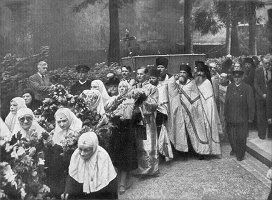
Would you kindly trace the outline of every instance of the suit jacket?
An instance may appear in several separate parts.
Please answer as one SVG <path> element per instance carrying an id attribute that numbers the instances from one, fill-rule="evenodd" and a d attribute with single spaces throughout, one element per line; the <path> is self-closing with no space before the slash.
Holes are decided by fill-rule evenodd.
<path id="1" fill-rule="evenodd" d="M 270 80 L 267 85 L 268 86 L 267 89 L 267 96 L 266 100 L 267 102 L 266 101 L 267 105 L 266 107 L 267 111 L 267 119 L 268 119 L 272 118 L 272 80 Z"/>
<path id="2" fill-rule="evenodd" d="M 43 102 L 44 98 L 48 97 L 49 91 L 50 91 L 50 87 L 52 84 L 49 79 L 46 75 L 44 79 L 40 78 L 42 77 L 37 73 L 29 77 L 28 81 L 29 85 L 30 88 L 34 91 L 36 99 L 37 99 Z"/>
<path id="3" fill-rule="evenodd" d="M 264 70 L 261 66 L 260 68 L 257 68 L 255 72 L 254 82 L 254 86 L 256 94 L 256 100 L 263 100 L 263 94 L 267 94 L 267 88 L 265 79 L 264 74 Z"/>
<path id="4" fill-rule="evenodd" d="M 242 82 L 238 87 L 233 83 L 228 86 L 226 94 L 225 103 L 225 118 L 228 123 L 235 123 L 233 124 L 242 123 L 247 123 L 249 119 L 250 120 L 253 120 L 254 118 L 255 109 L 255 105 L 253 93 L 252 89 L 249 85 Z"/>

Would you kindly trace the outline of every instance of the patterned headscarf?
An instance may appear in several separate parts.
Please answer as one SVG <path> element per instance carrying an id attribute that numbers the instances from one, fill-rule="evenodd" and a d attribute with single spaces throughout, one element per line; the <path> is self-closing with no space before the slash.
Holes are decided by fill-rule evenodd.
<path id="1" fill-rule="evenodd" d="M 102 116 L 104 114 L 105 114 L 104 104 L 102 98 L 101 93 L 97 90 L 84 90 L 81 95 L 85 100 L 89 109 L 94 110 L 92 109 L 96 109 L 96 112 Z M 97 99 L 95 103 L 91 103 L 91 99 L 95 97 L 97 97 Z"/>

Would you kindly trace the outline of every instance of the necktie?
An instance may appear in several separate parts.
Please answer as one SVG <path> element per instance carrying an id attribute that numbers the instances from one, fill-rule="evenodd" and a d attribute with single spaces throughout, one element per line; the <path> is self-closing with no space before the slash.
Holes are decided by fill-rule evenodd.
<path id="1" fill-rule="evenodd" d="M 269 81 L 268 74 L 269 73 L 267 69 L 266 72 L 266 82 L 268 82 Z"/>

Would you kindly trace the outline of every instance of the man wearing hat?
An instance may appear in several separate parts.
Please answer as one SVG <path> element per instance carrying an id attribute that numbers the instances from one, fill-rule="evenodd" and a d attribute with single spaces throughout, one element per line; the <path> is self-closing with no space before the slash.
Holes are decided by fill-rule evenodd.
<path id="1" fill-rule="evenodd" d="M 223 134 L 222 127 L 219 116 L 216 102 L 212 83 L 211 78 L 211 76 L 208 65 L 202 65 L 197 67 L 196 77 L 195 78 L 196 82 L 200 95 L 200 97 L 204 110 L 205 117 L 207 118 L 208 126 L 210 130 L 212 135 L 210 136 L 213 138 L 218 138 L 220 137 L 218 136 Z"/>
<path id="2" fill-rule="evenodd" d="M 164 155 L 167 161 L 173 158 L 173 156 L 171 146 L 168 135 L 167 129 L 168 109 L 167 85 L 163 82 L 159 81 L 161 71 L 156 68 L 157 67 L 152 67 L 149 71 L 149 78 L 150 76 L 149 82 L 153 85 L 157 87 L 158 91 L 158 105 L 157 109 L 156 118 L 157 133 L 160 141 L 160 138 L 163 142 L 163 145 L 160 145 L 162 143 L 159 143 L 159 151 L 162 155 Z M 161 132 L 162 126 L 165 132 L 161 134 Z"/>
<path id="3" fill-rule="evenodd" d="M 188 152 L 190 142 L 192 147 L 195 153 L 196 152 L 199 159 L 204 159 L 203 155 L 221 155 L 221 150 L 220 143 L 219 139 L 216 134 L 212 135 L 210 128 L 207 127 L 209 123 L 204 110 L 201 100 L 200 94 L 194 79 L 192 75 L 190 66 L 186 65 L 181 65 L 179 74 L 178 74 L 173 77 L 171 77 L 167 83 L 168 88 L 169 102 L 169 122 L 168 120 L 169 128 L 169 137 L 175 149 L 182 152 Z"/>
<path id="4" fill-rule="evenodd" d="M 254 81 L 255 71 L 256 67 L 254 62 L 252 58 L 248 57 L 247 57 L 243 59 L 242 64 L 243 69 L 244 73 L 243 80 L 246 84 L 250 85 L 253 89 L 254 91 Z"/>
<path id="5" fill-rule="evenodd" d="M 229 155 L 236 155 L 238 161 L 242 161 L 244 159 L 246 148 L 246 141 L 248 133 L 248 123 L 252 123 L 254 118 L 255 106 L 253 92 L 251 87 L 247 84 L 242 81 L 243 77 L 243 73 L 242 69 L 237 69 L 233 71 L 233 77 L 234 81 L 228 86 L 226 94 L 225 103 L 225 117 L 227 125 L 226 128 L 230 144 L 232 149 Z"/>
<path id="6" fill-rule="evenodd" d="M 160 72 L 159 81 L 161 85 L 164 81 L 165 81 L 169 79 L 172 75 L 168 73 L 167 74 L 168 63 L 168 59 L 164 57 L 160 57 L 156 58 L 156 65 L 155 65 Z"/>
<path id="7" fill-rule="evenodd" d="M 266 137 L 266 131 L 268 127 L 268 137 L 272 139 L 272 125 L 267 124 L 266 107 L 266 102 L 268 89 L 268 85 L 269 81 L 271 81 L 272 74 L 271 70 L 272 66 L 272 60 L 271 55 L 266 55 L 263 59 L 262 65 L 263 66 L 256 69 L 255 74 L 254 84 L 256 95 L 257 115 L 257 117 L 258 135 L 260 139 L 265 139 Z"/>
<path id="8" fill-rule="evenodd" d="M 76 68 L 77 73 L 78 81 L 77 81 L 71 86 L 70 93 L 73 95 L 79 95 L 85 90 L 87 90 L 91 88 L 91 81 L 89 80 L 87 80 L 88 73 L 90 69 L 88 66 L 84 65 L 78 65 Z"/>

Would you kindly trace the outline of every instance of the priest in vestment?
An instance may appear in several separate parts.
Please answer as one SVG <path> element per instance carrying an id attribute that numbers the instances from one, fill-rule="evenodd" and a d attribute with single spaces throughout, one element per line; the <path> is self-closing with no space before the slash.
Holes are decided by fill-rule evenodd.
<path id="1" fill-rule="evenodd" d="M 194 79 L 193 79 L 190 66 L 186 65 L 181 65 L 179 74 L 170 78 L 168 82 L 169 108 L 169 119 L 168 123 L 169 131 L 169 136 L 172 143 L 176 150 L 184 152 L 188 152 L 188 138 L 192 145 L 193 149 L 197 154 L 204 155 L 215 154 L 213 155 L 221 154 L 220 147 L 220 143 L 216 143 L 216 145 L 211 145 L 215 142 L 210 139 L 206 124 L 208 123 L 201 100 L 200 94 Z M 219 148 L 212 148 L 218 145 Z"/>
<path id="2" fill-rule="evenodd" d="M 158 170 L 158 165 L 159 161 L 158 156 L 158 145 L 157 130 L 155 118 L 155 113 L 157 109 L 158 103 L 158 92 L 157 88 L 150 83 L 147 78 L 148 72 L 147 68 L 141 68 L 137 70 L 137 83 L 133 88 L 142 88 L 139 90 L 143 90 L 147 98 L 141 105 L 139 109 L 141 113 L 142 118 L 142 122 L 145 127 L 146 138 L 138 138 L 137 143 L 138 165 L 138 169 L 136 173 L 143 175 L 157 175 L 159 171 Z"/>
<path id="3" fill-rule="evenodd" d="M 200 95 L 201 102 L 204 109 L 204 116 L 207 120 L 205 121 L 208 123 L 205 123 L 207 132 L 209 139 L 210 146 L 216 154 L 220 154 L 221 151 L 219 135 L 223 135 L 222 127 L 219 116 L 212 84 L 210 70 L 209 72 L 209 67 L 206 65 L 201 66 L 197 67 L 196 77 L 195 78 L 196 82 Z"/>

